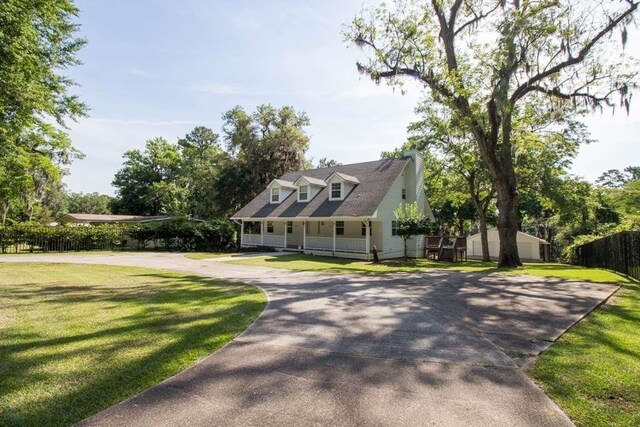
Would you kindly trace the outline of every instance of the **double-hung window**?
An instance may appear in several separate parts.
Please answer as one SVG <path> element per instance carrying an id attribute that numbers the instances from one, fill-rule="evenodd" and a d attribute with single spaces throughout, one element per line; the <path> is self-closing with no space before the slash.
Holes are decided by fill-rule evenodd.
<path id="1" fill-rule="evenodd" d="M 407 196 L 406 190 L 404 187 L 402 190 L 402 199 L 405 200 L 406 200 Z"/>
<path id="2" fill-rule="evenodd" d="M 293 223 L 290 221 L 288 221 L 287 224 L 287 234 L 292 234 L 293 232 Z"/>
<path id="3" fill-rule="evenodd" d="M 267 224 L 267 233 L 273 233 L 274 231 L 274 223 L 272 221 L 268 221 Z"/>
<path id="4" fill-rule="evenodd" d="M 308 185 L 303 185 L 299 186 L 298 194 L 300 202 L 301 201 L 307 201 L 308 199 Z"/>
<path id="5" fill-rule="evenodd" d="M 392 236 L 397 236 L 398 229 L 397 228 L 397 221 L 393 220 L 391 226 L 392 224 L 391 231 Z"/>
<path id="6" fill-rule="evenodd" d="M 272 187 L 271 190 L 271 202 L 274 203 L 279 203 L 280 195 L 280 188 L 276 187 Z"/>
<path id="7" fill-rule="evenodd" d="M 336 221 L 336 235 L 344 235 L 345 228 L 345 224 L 344 221 Z"/>
<path id="8" fill-rule="evenodd" d="M 331 186 L 331 199 L 341 199 L 342 197 L 342 185 L 341 181 L 336 183 L 332 183 Z"/>

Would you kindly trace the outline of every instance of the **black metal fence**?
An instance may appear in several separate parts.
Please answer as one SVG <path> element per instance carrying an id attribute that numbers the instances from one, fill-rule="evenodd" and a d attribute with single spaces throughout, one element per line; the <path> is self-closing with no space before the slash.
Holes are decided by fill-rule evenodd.
<path id="1" fill-rule="evenodd" d="M 112 250 L 122 248 L 126 236 L 124 228 L 113 226 L 87 227 L 60 227 L 24 226 L 0 227 L 0 253 L 58 252 L 77 251 Z"/>
<path id="2" fill-rule="evenodd" d="M 576 264 L 588 267 L 604 268 L 620 272 L 640 280 L 640 231 L 624 231 L 581 245 L 576 248 Z"/>

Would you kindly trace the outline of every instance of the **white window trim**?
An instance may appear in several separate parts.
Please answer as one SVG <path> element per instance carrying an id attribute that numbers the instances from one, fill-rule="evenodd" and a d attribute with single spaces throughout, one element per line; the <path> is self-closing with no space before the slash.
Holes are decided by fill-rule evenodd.
<path id="1" fill-rule="evenodd" d="M 275 225 L 273 221 L 267 221 L 265 229 L 267 234 L 273 234 L 275 231 Z M 271 228 L 271 231 L 269 231 L 269 228 Z"/>
<path id="2" fill-rule="evenodd" d="M 278 187 L 271 187 L 270 194 L 270 203 L 273 204 L 279 204 L 280 202 L 281 189 Z M 278 196 L 277 200 L 274 201 L 273 198 L 274 194 L 274 190 L 277 190 L 277 194 Z"/>
<path id="3" fill-rule="evenodd" d="M 343 200 L 344 183 L 342 182 L 333 182 L 330 184 L 329 191 L 329 200 L 332 201 L 339 200 Z M 336 184 L 340 185 L 340 197 L 333 197 L 333 185 Z"/>
<path id="4" fill-rule="evenodd" d="M 309 201 L 310 191 L 310 186 L 307 184 L 303 184 L 305 185 L 300 185 L 298 186 L 297 197 L 297 201 L 300 202 L 307 202 Z M 306 193 L 307 197 L 305 199 L 301 199 L 300 196 L 301 193 L 300 190 L 301 187 L 306 187 Z"/>

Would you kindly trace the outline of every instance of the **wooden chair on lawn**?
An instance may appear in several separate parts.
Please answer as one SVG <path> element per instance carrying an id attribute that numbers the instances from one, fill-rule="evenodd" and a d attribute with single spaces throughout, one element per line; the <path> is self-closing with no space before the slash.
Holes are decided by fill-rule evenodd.
<path id="1" fill-rule="evenodd" d="M 445 261 L 454 262 L 454 254 L 455 250 L 454 250 L 456 239 L 455 237 L 452 241 L 451 237 L 443 237 L 440 246 L 438 256 L 438 261 Z"/>
<path id="2" fill-rule="evenodd" d="M 432 255 L 434 260 L 435 260 L 439 253 L 443 238 L 440 236 L 427 236 L 425 244 L 425 257 L 430 259 Z"/>
<path id="3" fill-rule="evenodd" d="M 461 261 L 467 261 L 467 250 L 466 237 L 456 237 L 454 244 L 454 262 Z"/>

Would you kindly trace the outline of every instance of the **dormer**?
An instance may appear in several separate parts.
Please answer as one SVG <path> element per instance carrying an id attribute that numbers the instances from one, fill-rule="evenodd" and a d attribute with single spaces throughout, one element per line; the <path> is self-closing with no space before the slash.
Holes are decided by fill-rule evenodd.
<path id="1" fill-rule="evenodd" d="M 325 181 L 329 187 L 329 200 L 331 201 L 344 200 L 344 198 L 354 187 L 361 182 L 355 177 L 345 174 L 338 172 L 333 172 Z"/>
<path id="2" fill-rule="evenodd" d="M 315 178 L 302 175 L 292 184 L 297 187 L 297 202 L 307 202 L 311 200 L 321 189 L 327 186 L 327 185 L 323 180 Z"/>
<path id="3" fill-rule="evenodd" d="M 268 186 L 269 194 L 269 200 L 270 204 L 278 204 L 289 196 L 289 195 L 298 188 L 291 182 L 277 179 L 273 179 Z"/>

